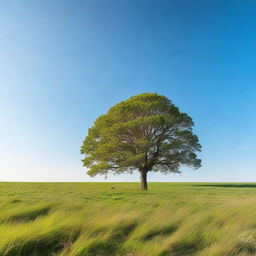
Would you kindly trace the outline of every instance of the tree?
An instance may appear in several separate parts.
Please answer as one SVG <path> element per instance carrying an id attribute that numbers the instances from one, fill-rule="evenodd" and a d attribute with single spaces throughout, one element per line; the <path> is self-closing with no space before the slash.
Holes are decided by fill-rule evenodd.
<path id="1" fill-rule="evenodd" d="M 201 160 L 197 158 L 196 152 L 200 151 L 201 147 L 197 136 L 193 134 L 192 129 L 194 124 L 191 118 L 185 113 L 180 112 L 178 108 L 166 97 L 153 93 L 143 93 L 121 102 L 110 108 L 108 112 L 97 119 L 92 127 L 88 131 L 88 135 L 85 139 L 81 148 L 81 152 L 86 157 L 82 160 L 84 166 L 88 168 L 88 175 L 93 176 L 100 174 L 105 175 L 110 172 L 116 174 L 120 174 L 126 172 L 131 173 L 136 170 L 139 171 L 141 179 L 141 190 L 147 190 L 147 173 L 150 171 L 159 171 L 165 173 L 180 173 L 180 167 L 184 165 L 192 167 L 196 169 L 201 166 Z"/>

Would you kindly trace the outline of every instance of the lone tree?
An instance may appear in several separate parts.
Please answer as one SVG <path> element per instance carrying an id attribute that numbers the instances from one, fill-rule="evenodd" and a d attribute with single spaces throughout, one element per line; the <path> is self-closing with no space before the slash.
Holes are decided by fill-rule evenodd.
<path id="1" fill-rule="evenodd" d="M 143 93 L 121 102 L 110 108 L 108 112 L 97 119 L 89 130 L 81 148 L 81 152 L 86 157 L 82 160 L 84 166 L 88 168 L 88 175 L 93 176 L 100 174 L 105 175 L 110 172 L 117 174 L 126 172 L 131 173 L 136 170 L 139 171 L 141 179 L 141 190 L 147 190 L 147 173 L 150 171 L 159 171 L 165 173 L 180 173 L 180 168 L 182 165 L 197 168 L 201 167 L 201 160 L 197 158 L 196 152 L 200 151 L 201 147 L 197 136 L 193 134 L 192 129 L 194 124 L 191 118 L 185 113 L 180 112 L 178 108 L 166 97 L 153 93 Z"/>

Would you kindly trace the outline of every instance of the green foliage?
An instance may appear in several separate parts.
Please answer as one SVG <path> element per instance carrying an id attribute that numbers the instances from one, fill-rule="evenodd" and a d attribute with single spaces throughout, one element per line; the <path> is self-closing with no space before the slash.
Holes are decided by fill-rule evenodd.
<path id="1" fill-rule="evenodd" d="M 190 167 L 199 168 L 201 164 L 201 160 L 197 158 L 196 154 L 201 148 L 197 136 L 193 134 L 192 129 L 194 124 L 191 118 L 187 114 L 180 112 L 178 108 L 172 104 L 168 98 L 152 93 L 143 93 L 121 102 L 110 108 L 108 112 L 97 119 L 92 127 L 90 128 L 81 148 L 81 153 L 86 155 L 83 161 L 83 165 L 88 168 L 88 174 L 92 176 L 99 174 L 106 174 L 111 171 L 116 174 L 138 170 L 146 172 L 151 171 L 161 171 L 165 173 L 172 172 L 179 172 L 181 165 L 192 166 Z"/>
<path id="2" fill-rule="evenodd" d="M 256 255 L 256 201 L 255 194 L 256 184 L 222 184 L 184 183 L 151 183 L 151 191 L 144 193 L 137 190 L 137 183 L 0 183 L 0 256 L 101 256 L 201 256 L 247 256 Z M 111 187 L 115 187 L 114 191 Z"/>

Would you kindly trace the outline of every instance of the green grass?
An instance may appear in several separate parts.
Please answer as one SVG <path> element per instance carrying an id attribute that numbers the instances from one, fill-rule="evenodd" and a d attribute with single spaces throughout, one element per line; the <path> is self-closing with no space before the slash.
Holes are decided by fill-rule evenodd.
<path id="1" fill-rule="evenodd" d="M 58 255 L 83 256 L 183 256 L 189 255 L 204 256 L 247 256 L 256 255 L 256 184 L 251 184 L 172 183 L 149 183 L 149 192 L 139 192 L 139 183 L 0 183 L 0 256 L 34 256 Z"/>

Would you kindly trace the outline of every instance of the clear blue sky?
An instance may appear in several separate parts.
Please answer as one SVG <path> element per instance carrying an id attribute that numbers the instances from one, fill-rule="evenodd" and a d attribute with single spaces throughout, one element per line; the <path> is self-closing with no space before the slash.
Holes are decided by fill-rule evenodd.
<path id="1" fill-rule="evenodd" d="M 88 129 L 96 118 L 107 111 L 109 107 L 133 95 L 144 92 L 155 92 L 166 95 L 183 111 L 191 115 L 195 122 L 195 131 L 199 136 L 203 149 L 201 155 L 203 167 L 196 171 L 185 168 L 182 175 L 173 174 L 166 176 L 159 174 L 150 174 L 149 181 L 256 181 L 256 31 L 256 1 L 228 1 L 182 0 L 168 1 L 132 0 L 50 1 L 36 0 L 17 1 L 1 0 L 0 6 L 0 180 L 11 181 L 104 181 L 104 176 L 92 179 L 85 174 L 86 170 L 81 165 L 80 147 Z M 138 174 L 133 175 L 109 176 L 108 181 L 138 181 Z"/>

